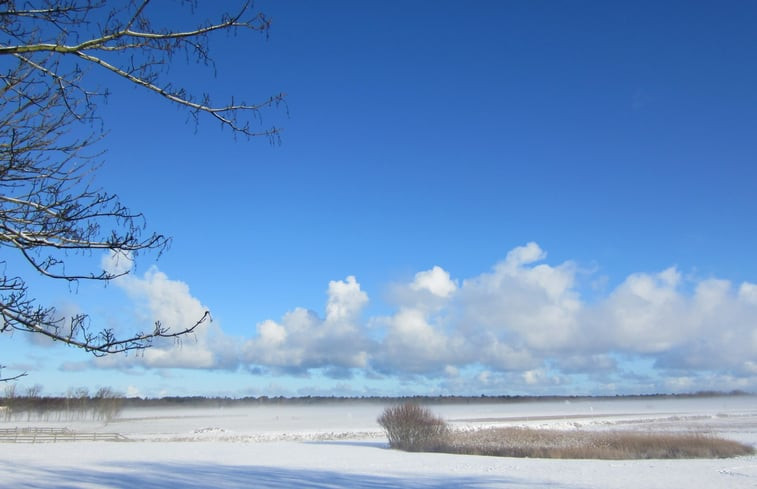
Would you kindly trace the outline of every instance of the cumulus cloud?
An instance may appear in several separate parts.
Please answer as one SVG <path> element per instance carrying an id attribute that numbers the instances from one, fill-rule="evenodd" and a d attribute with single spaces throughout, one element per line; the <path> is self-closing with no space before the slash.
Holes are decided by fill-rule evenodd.
<path id="1" fill-rule="evenodd" d="M 350 276 L 342 281 L 333 281 L 329 283 L 325 318 L 321 318 L 313 311 L 297 308 L 287 314 L 278 322 L 269 319 L 258 324 L 256 328 L 256 336 L 246 341 L 242 348 L 242 359 L 246 364 L 271 367 L 289 373 L 305 373 L 312 368 L 325 368 L 336 376 L 344 376 L 344 369 L 367 367 L 371 343 L 366 337 L 359 321 L 361 311 L 368 301 L 368 297 L 354 277 Z"/>
<path id="2" fill-rule="evenodd" d="M 414 281 L 410 285 L 411 289 L 417 291 L 426 291 L 440 298 L 447 298 L 457 290 L 457 286 L 450 278 L 449 273 L 438 266 L 434 266 L 431 270 L 424 271 L 416 273 Z"/>
<path id="3" fill-rule="evenodd" d="M 691 333 L 691 320 L 693 311 L 683 295 L 677 289 L 680 282 L 680 275 L 675 269 L 671 268 L 656 274 L 633 274 L 622 283 L 603 301 L 595 309 L 586 312 L 585 320 L 594 325 L 592 336 L 600 348 L 618 348 L 636 353 L 657 353 L 668 350 L 689 333 Z"/>
<path id="4" fill-rule="evenodd" d="M 713 279 L 700 281 L 696 288 L 694 294 L 688 301 L 687 322 L 673 345 L 658 356 L 658 364 L 662 367 L 682 369 L 707 370 L 724 370 L 749 376 L 753 359 L 757 357 L 757 304 L 742 292 L 751 288 L 754 284 L 744 283 L 737 289 L 728 281 Z"/>
<path id="5" fill-rule="evenodd" d="M 619 385 L 632 385 L 640 391 L 651 389 L 688 390 L 702 388 L 757 388 L 757 285 L 749 282 L 734 284 L 726 279 L 686 277 L 676 266 L 655 272 L 632 273 L 601 297 L 583 298 L 580 290 L 597 280 L 570 261 L 549 264 L 547 253 L 534 242 L 513 249 L 487 271 L 471 277 L 454 278 L 441 265 L 417 272 L 410 280 L 391 286 L 391 313 L 376 317 L 364 317 L 369 298 L 354 275 L 329 282 L 323 314 L 296 306 L 279 319 L 261 319 L 246 339 L 231 338 L 215 323 L 181 345 L 162 344 L 128 360 L 116 356 L 98 360 L 101 365 L 118 366 L 137 364 L 149 367 L 234 368 L 241 363 L 251 372 L 305 375 L 314 370 L 333 378 L 347 378 L 357 370 L 367 378 L 427 378 L 455 392 L 523 389 L 531 392 L 569 390 L 572 382 L 593 382 L 597 388 L 611 391 Z M 115 282 L 133 298 L 144 321 L 158 319 L 169 326 L 191 324 L 207 310 L 183 282 L 172 280 L 153 266 L 141 277 L 126 275 Z M 111 270 L 124 270 L 123 256 L 118 263 L 103 263 Z"/>
<path id="6" fill-rule="evenodd" d="M 257 326 L 257 337 L 247 342 L 244 361 L 266 366 L 308 368 L 328 366 L 358 368 L 393 376 L 422 376 L 456 382 L 466 378 L 461 371 L 478 372 L 467 380 L 483 387 L 500 386 L 493 379 L 503 379 L 527 389 L 538 384 L 553 388 L 569 386 L 572 376 L 595 379 L 611 390 L 617 382 L 632 380 L 641 386 L 680 386 L 714 371 L 737 378 L 755 375 L 757 351 L 757 286 L 748 282 L 735 286 L 726 280 L 685 278 L 675 266 L 655 273 L 633 273 L 603 297 L 587 302 L 581 297 L 577 266 L 572 262 L 547 264 L 547 253 L 533 242 L 512 250 L 486 273 L 456 281 L 440 265 L 417 273 L 410 282 L 394 285 L 391 296 L 396 311 L 389 315 L 361 320 L 358 313 L 369 300 L 353 277 L 330 284 L 325 320 L 310 311 L 295 309 L 278 322 L 264 321 Z M 656 379 L 651 379 L 650 368 L 635 375 L 634 370 L 639 363 L 650 364 Z M 681 370 L 697 373 L 684 382 Z M 343 324 L 338 329 L 333 324 L 337 317 Z"/>
<path id="7" fill-rule="evenodd" d="M 462 339 L 445 331 L 437 317 L 431 317 L 429 313 L 421 308 L 403 307 L 391 317 L 383 318 L 378 322 L 388 329 L 374 356 L 373 365 L 382 372 L 406 374 L 440 374 L 457 365 L 464 365 L 470 359 L 466 351 L 467 346 Z"/>
<path id="8" fill-rule="evenodd" d="M 115 355 L 94 359 L 95 364 L 100 367 L 121 368 L 140 366 L 151 368 L 170 368 L 233 369 L 238 366 L 237 342 L 226 335 L 219 325 L 212 323 L 198 328 L 191 334 L 179 339 L 157 339 L 151 347 L 131 356 Z M 208 308 L 192 295 L 188 285 L 181 281 L 171 279 L 153 265 L 140 277 L 132 272 L 115 279 L 114 284 L 126 292 L 134 303 L 135 322 L 144 325 L 147 330 L 156 321 L 173 330 L 179 330 L 192 326 L 203 317 Z M 111 253 L 103 258 L 103 268 L 112 273 L 124 273 L 131 271 L 132 261 L 128 255 Z"/>
<path id="9" fill-rule="evenodd" d="M 368 301 L 368 297 L 366 293 L 362 291 L 354 276 L 348 276 L 345 281 L 330 281 L 328 291 L 328 300 L 326 308 L 326 322 L 337 324 L 343 324 L 352 325 L 358 317 L 362 309 Z"/>
<path id="10" fill-rule="evenodd" d="M 482 344 L 502 344 L 515 349 L 525 348 L 537 352 L 563 349 L 577 342 L 577 317 L 582 305 L 575 287 L 576 268 L 570 261 L 557 266 L 552 266 L 538 262 L 546 258 L 546 254 L 535 242 L 528 245 L 516 248 L 508 253 L 505 260 L 495 265 L 492 271 L 463 281 L 460 293 L 461 299 L 458 307 L 462 317 L 461 326 L 470 334 L 483 340 Z"/>

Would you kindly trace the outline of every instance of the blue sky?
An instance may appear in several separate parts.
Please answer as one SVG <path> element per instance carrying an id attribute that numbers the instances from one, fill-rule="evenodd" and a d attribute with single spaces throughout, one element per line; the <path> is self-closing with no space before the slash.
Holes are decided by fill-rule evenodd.
<path id="1" fill-rule="evenodd" d="M 207 118 L 195 126 L 186 113 L 149 94 L 93 73 L 93 83 L 107 83 L 113 93 L 101 112 L 107 129 L 107 154 L 97 182 L 146 215 L 150 229 L 173 236 L 173 246 L 162 257 L 140 256 L 131 275 L 108 286 L 82 284 L 74 291 L 30 279 L 42 301 L 90 313 L 100 323 L 128 332 L 157 319 L 172 325 L 191 321 L 207 307 L 215 318 L 211 326 L 179 345 L 158 345 L 143 354 L 96 359 L 68 347 L 45 345 L 17 333 L 0 341 L 3 365 L 29 372 L 22 385 L 42 384 L 50 395 L 75 386 L 108 386 L 137 395 L 609 394 L 743 389 L 757 391 L 757 238 L 754 221 L 757 204 L 757 33 L 752 26 L 757 7 L 747 2 L 353 2 L 259 1 L 255 6 L 274 19 L 269 37 L 220 35 L 210 40 L 219 75 L 179 63 L 170 73 L 191 91 L 254 101 L 285 91 L 289 108 L 262 112 L 263 124 L 284 127 L 281 145 L 235 137 Z M 170 13 L 158 2 L 152 6 L 158 19 Z"/>

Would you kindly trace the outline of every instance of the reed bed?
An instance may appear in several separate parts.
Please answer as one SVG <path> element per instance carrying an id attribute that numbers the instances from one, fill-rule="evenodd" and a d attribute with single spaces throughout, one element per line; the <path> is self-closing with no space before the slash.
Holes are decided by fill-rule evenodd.
<path id="1" fill-rule="evenodd" d="M 754 448 L 745 444 L 703 433 L 656 433 L 620 431 L 604 432 L 548 430 L 509 427 L 505 428 L 488 428 L 469 431 L 457 430 L 429 445 L 433 451 L 449 453 L 512 457 L 573 459 L 679 459 L 702 458 L 725 458 L 755 454 Z"/>

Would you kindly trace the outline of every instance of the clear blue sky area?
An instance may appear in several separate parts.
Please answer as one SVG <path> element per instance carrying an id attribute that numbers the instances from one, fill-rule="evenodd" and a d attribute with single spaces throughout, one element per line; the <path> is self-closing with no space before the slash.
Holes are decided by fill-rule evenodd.
<path id="1" fill-rule="evenodd" d="M 737 389 L 757 391 L 757 164 L 757 4 L 750 2 L 683 1 L 327 2 L 260 0 L 255 6 L 273 19 L 269 38 L 248 33 L 210 38 L 218 73 L 177 60 L 170 72 L 177 84 L 220 100 L 260 101 L 278 92 L 287 92 L 287 107 L 261 112 L 262 127 L 282 126 L 281 144 L 236 137 L 207 117 L 195 125 L 187 113 L 150 94 L 93 71 L 90 79 L 113 92 L 101 111 L 108 135 L 103 145 L 108 151 L 97 182 L 146 215 L 150 229 L 173 236 L 173 246 L 162 257 L 140 256 L 131 275 L 108 286 L 82 284 L 75 292 L 39 281 L 37 293 L 50 303 L 88 312 L 100 323 L 128 332 L 157 319 L 181 326 L 206 308 L 214 315 L 213 325 L 179 345 L 161 344 L 143 354 L 96 359 L 70 348 L 41 344 L 18 333 L 1 339 L 0 358 L 11 369 L 29 371 L 22 385 L 42 384 L 51 395 L 75 386 L 112 386 L 129 395 L 613 394 Z M 153 15 L 187 27 L 221 13 L 218 4 L 204 4 L 193 16 L 175 16 L 175 3 L 154 2 Z"/>

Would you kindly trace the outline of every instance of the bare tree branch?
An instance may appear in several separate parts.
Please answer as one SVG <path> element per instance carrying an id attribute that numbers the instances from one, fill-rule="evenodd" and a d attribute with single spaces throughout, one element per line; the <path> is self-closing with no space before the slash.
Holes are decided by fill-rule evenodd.
<path id="1" fill-rule="evenodd" d="M 244 29 L 267 32 L 271 24 L 270 19 L 259 13 L 250 20 L 241 20 L 250 9 L 250 3 L 246 2 L 235 16 L 225 16 L 222 21 L 185 31 L 157 30 L 132 30 L 133 24 L 150 25 L 143 16 L 150 0 L 143 0 L 126 23 L 116 23 L 117 27 L 109 32 L 75 44 L 68 44 L 59 40 L 54 42 L 23 43 L 12 45 L 0 45 L 0 55 L 15 55 L 25 62 L 62 83 L 63 77 L 23 55 L 50 53 L 63 56 L 74 56 L 92 65 L 101 67 L 135 84 L 158 94 L 174 103 L 187 107 L 198 113 L 207 113 L 235 132 L 250 137 L 265 136 L 271 138 L 279 135 L 280 129 L 275 127 L 262 130 L 252 130 L 248 121 L 240 122 L 239 113 L 249 112 L 256 114 L 262 109 L 273 107 L 285 102 L 285 94 L 281 93 L 269 97 L 260 103 L 252 104 L 234 104 L 214 105 L 209 101 L 197 102 L 182 89 L 172 89 L 167 85 L 160 86 L 152 81 L 157 74 L 149 68 L 151 62 L 136 66 L 121 67 L 87 51 L 103 51 L 107 52 L 141 50 L 153 50 L 162 52 L 170 58 L 176 49 L 192 47 L 195 53 L 201 60 L 208 61 L 206 42 L 207 35 L 217 31 Z"/>
<path id="2" fill-rule="evenodd" d="M 255 103 L 230 102 L 216 105 L 207 94 L 194 94 L 180 87 L 167 73 L 177 53 L 186 53 L 186 60 L 213 67 L 208 38 L 221 32 L 255 32 L 267 35 L 272 21 L 246 1 L 232 14 L 222 13 L 213 21 L 189 20 L 188 28 L 158 27 L 151 12 L 158 4 L 149 0 L 0 0 L 0 249 L 0 332 L 21 331 L 39 335 L 100 355 L 147 348 L 157 339 L 180 339 L 211 319 L 208 311 L 193 324 L 164 326 L 157 320 L 153 330 L 117 336 L 113 330 L 92 327 L 88 315 L 65 316 L 51 306 L 39 305 L 24 279 L 30 273 L 72 284 L 83 280 L 108 282 L 126 273 L 90 268 L 86 260 L 72 260 L 72 256 L 102 251 L 131 256 L 144 252 L 163 253 L 171 240 L 160 233 L 147 232 L 144 215 L 129 209 L 117 196 L 104 191 L 93 184 L 102 154 L 95 150 L 95 144 L 103 138 L 103 122 L 98 115 L 97 102 L 107 96 L 109 90 L 90 84 L 89 72 L 99 70 L 160 96 L 164 101 L 185 108 L 196 120 L 203 115 L 213 118 L 236 134 L 279 138 L 279 127 L 260 127 L 260 113 L 286 103 L 284 94 L 275 94 Z M 190 18 L 198 2 L 185 0 L 179 2 Z M 19 263 L 28 265 L 26 270 L 12 271 Z M 11 253 L 17 254 L 21 260 L 8 260 Z M 22 377 L 24 373 L 2 379 L 7 380 Z M 181 18 L 177 13 L 170 22 Z"/>
<path id="3" fill-rule="evenodd" d="M 27 372 L 23 372 L 9 377 L 4 377 L 2 373 L 3 368 L 4 369 L 8 367 L 1 365 L 0 364 L 0 382 L 10 382 L 16 380 L 17 380 L 28 375 L 28 373 Z"/>

